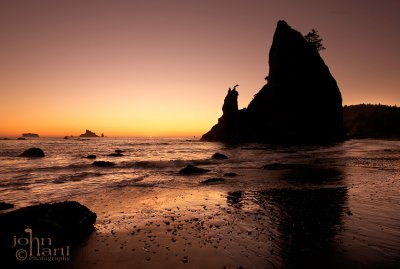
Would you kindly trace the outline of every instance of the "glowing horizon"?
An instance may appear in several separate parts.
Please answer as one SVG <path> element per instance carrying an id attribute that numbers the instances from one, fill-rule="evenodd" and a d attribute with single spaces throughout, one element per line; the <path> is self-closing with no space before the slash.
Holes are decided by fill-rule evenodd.
<path id="1" fill-rule="evenodd" d="M 110 136 L 199 136 L 208 131 L 222 114 L 221 108 L 228 88 L 239 83 L 239 108 L 245 108 L 265 83 L 264 78 L 268 73 L 268 54 L 277 20 L 284 19 L 294 28 L 304 33 L 313 28 L 318 29 L 327 50 L 320 53 L 337 81 L 342 94 L 344 105 L 363 103 L 380 103 L 390 105 L 400 105 L 400 76 L 395 72 L 400 69 L 399 56 L 400 38 L 398 32 L 399 18 L 397 14 L 400 4 L 396 2 L 383 1 L 376 3 L 338 1 L 325 3 L 311 0 L 295 3 L 287 1 L 255 1 L 250 4 L 241 0 L 231 0 L 191 2 L 179 0 L 165 1 L 103 1 L 23 1 L 4 1 L 0 3 L 0 35 L 2 39 L 0 46 L 0 92 L 0 137 L 19 136 L 23 133 L 32 132 L 44 136 L 77 136 L 87 129 Z"/>

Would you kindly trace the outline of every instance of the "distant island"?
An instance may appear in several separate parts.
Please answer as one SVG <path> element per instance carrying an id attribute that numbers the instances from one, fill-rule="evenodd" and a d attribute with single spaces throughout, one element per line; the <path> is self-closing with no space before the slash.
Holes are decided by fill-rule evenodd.
<path id="1" fill-rule="evenodd" d="M 80 137 L 99 137 L 97 134 L 89 130 L 85 130 L 87 131 L 85 133 L 80 135 Z M 103 133 L 102 136 L 103 137 L 104 137 Z"/>
<path id="2" fill-rule="evenodd" d="M 38 134 L 34 133 L 24 133 L 23 132 L 22 137 L 27 138 L 37 138 L 40 136 Z"/>
<path id="3" fill-rule="evenodd" d="M 224 114 L 218 119 L 218 123 L 208 132 L 202 136 L 202 140 L 209 141 L 218 141 L 233 144 L 250 142 L 273 143 L 327 143 L 345 141 L 343 122 L 343 110 L 341 94 L 336 82 L 320 55 L 316 46 L 310 42 L 299 32 L 291 28 L 286 22 L 281 20 L 277 24 L 269 54 L 269 73 L 266 78 L 267 82 L 255 96 L 246 109 L 238 109 L 237 99 L 239 94 L 236 89 L 237 85 L 228 90 L 222 109 Z"/>

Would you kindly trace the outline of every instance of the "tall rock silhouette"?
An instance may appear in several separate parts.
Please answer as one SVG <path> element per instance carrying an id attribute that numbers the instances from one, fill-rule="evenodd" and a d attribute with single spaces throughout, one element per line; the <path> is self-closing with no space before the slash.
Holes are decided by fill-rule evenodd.
<path id="1" fill-rule="evenodd" d="M 269 54 L 269 73 L 267 77 L 268 82 L 255 96 L 246 109 L 237 110 L 237 102 L 238 92 L 234 89 L 228 91 L 223 107 L 223 115 L 208 133 L 204 134 L 202 139 L 208 141 L 220 141 L 230 143 L 255 142 L 278 143 L 316 143 L 337 142 L 344 139 L 343 122 L 343 111 L 341 94 L 336 82 L 316 48 L 305 40 L 301 33 L 293 29 L 284 21 L 279 21 L 273 38 L 273 42 Z"/>

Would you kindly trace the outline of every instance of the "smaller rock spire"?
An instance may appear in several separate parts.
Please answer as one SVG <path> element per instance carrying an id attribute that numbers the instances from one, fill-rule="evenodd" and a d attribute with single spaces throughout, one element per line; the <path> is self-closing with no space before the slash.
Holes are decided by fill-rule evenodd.
<path id="1" fill-rule="evenodd" d="M 238 100 L 238 91 L 236 91 L 236 87 L 240 85 L 236 85 L 231 89 L 230 87 L 227 94 L 224 100 L 224 103 L 222 108 L 224 115 L 228 116 L 231 115 L 236 114 L 238 111 L 238 103 L 237 98 Z"/>

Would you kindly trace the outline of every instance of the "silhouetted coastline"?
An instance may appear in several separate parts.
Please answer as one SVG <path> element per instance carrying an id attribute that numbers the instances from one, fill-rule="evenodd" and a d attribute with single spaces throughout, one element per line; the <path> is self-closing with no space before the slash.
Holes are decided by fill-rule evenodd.
<path id="1" fill-rule="evenodd" d="M 395 106 L 390 106 L 378 104 L 379 105 L 367 104 L 360 104 L 356 105 L 344 106 L 344 125 L 346 133 L 349 138 L 363 138 L 396 139 L 400 139 L 400 108 Z"/>

